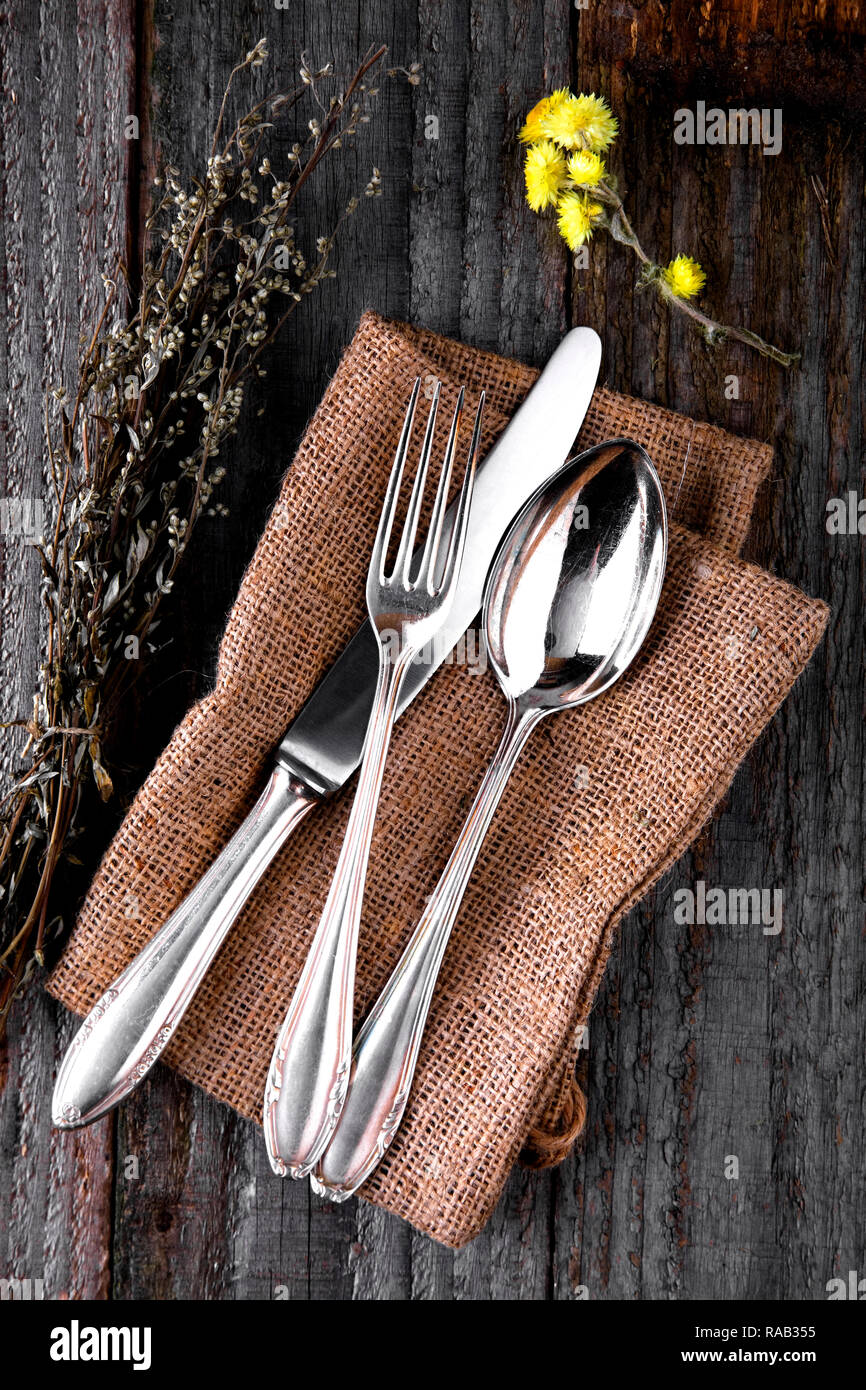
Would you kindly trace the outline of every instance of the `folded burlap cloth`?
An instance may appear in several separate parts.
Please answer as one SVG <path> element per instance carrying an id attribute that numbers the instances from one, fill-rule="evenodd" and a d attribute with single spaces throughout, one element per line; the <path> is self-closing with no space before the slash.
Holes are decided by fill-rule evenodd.
<path id="1" fill-rule="evenodd" d="M 363 1194 L 446 1244 L 460 1246 L 482 1230 L 518 1154 L 539 1165 L 564 1157 L 582 1122 L 583 1105 L 573 1081 L 576 1041 L 591 1008 L 618 919 L 686 849 L 725 792 L 742 757 L 782 701 L 821 637 L 826 607 L 737 557 L 771 449 L 600 388 L 580 434 L 581 445 L 624 434 L 644 444 L 659 470 L 673 518 L 668 569 L 658 613 L 642 651 L 625 676 L 601 698 L 541 726 L 520 759 L 485 842 L 443 964 L 404 1123 Z M 364 578 L 400 424 L 414 377 L 439 376 L 449 407 L 459 383 L 487 391 L 486 448 L 538 375 L 524 366 L 367 313 L 306 433 L 230 615 L 214 690 L 187 714 L 138 796 L 105 857 L 49 988 L 63 1003 L 83 1014 L 179 903 L 252 806 L 283 730 L 365 616 Z M 438 672 L 395 729 L 372 848 L 358 963 L 357 1016 L 362 1016 L 385 983 L 443 866 L 503 725 L 507 708 L 491 672 L 456 662 Z M 313 812 L 285 846 L 243 912 L 164 1056 L 180 1073 L 257 1122 L 274 1041 L 318 921 L 344 832 L 352 786 Z"/>

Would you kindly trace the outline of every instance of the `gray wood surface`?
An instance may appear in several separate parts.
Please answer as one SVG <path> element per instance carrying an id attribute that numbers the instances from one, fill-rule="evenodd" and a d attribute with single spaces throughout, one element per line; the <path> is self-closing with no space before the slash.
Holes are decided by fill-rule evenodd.
<path id="1" fill-rule="evenodd" d="M 227 490 L 231 516 L 201 529 L 180 590 L 172 643 L 151 675 L 143 751 L 155 755 L 189 702 L 207 686 L 224 617 L 300 433 L 365 306 L 541 364 L 568 325 L 589 322 L 603 337 L 605 383 L 775 444 L 775 470 L 760 499 L 749 556 L 833 605 L 828 637 L 802 681 L 740 771 L 725 808 L 689 854 L 625 923 L 597 1003 L 581 1068 L 590 1103 L 586 1131 L 571 1159 L 548 1174 L 515 1173 L 487 1230 L 466 1250 L 451 1253 L 361 1202 L 334 1208 L 270 1174 L 259 1131 L 160 1067 L 118 1115 L 74 1137 L 52 1134 L 48 1113 L 52 1076 L 73 1024 L 36 988 L 12 1018 L 0 1102 L 0 1277 L 43 1279 L 46 1297 L 188 1299 L 516 1299 L 825 1298 L 827 1280 L 853 1269 L 866 1276 L 864 1154 L 864 537 L 826 534 L 825 502 L 852 489 L 863 497 L 864 145 L 862 131 L 785 107 L 784 151 L 677 147 L 672 140 L 673 101 L 614 61 L 594 66 L 593 14 L 562 0 L 362 0 L 351 8 L 298 0 L 283 11 L 263 0 L 78 2 L 10 0 L 1 18 L 0 230 L 5 268 L 0 336 L 2 495 L 42 496 L 42 389 L 72 369 L 78 335 L 102 292 L 97 273 L 136 241 L 145 175 L 159 151 L 186 170 L 200 162 L 230 64 L 263 33 L 271 40 L 270 79 L 286 81 L 303 51 L 346 72 L 369 42 L 386 41 L 394 64 L 423 63 L 421 86 L 383 84 L 378 119 L 317 184 L 318 207 L 337 208 L 377 162 L 385 176 L 385 196 L 362 208 L 337 257 L 338 276 L 292 319 L 234 450 Z M 688 249 L 710 270 L 709 307 L 803 353 L 802 367 L 787 374 L 735 346 L 714 352 L 637 288 L 629 253 L 598 237 L 587 270 L 573 270 L 561 241 L 523 205 L 516 125 L 542 92 L 561 84 L 607 93 L 623 125 L 613 162 L 643 241 L 661 259 Z M 3 537 L 2 672 L 11 714 L 28 708 L 36 622 L 35 562 Z M 676 926 L 673 893 L 699 879 L 723 886 L 783 888 L 784 931 Z M 122 139 L 123 116 L 141 115 L 138 146 Z M 740 400 L 725 399 L 727 374 L 740 376 Z M 428 115 L 439 117 L 439 140 L 424 138 Z M 738 1180 L 724 1177 L 728 1155 L 739 1159 Z M 811 175 L 828 191 L 824 219 Z M 308 207 L 306 232 L 323 229 Z"/>

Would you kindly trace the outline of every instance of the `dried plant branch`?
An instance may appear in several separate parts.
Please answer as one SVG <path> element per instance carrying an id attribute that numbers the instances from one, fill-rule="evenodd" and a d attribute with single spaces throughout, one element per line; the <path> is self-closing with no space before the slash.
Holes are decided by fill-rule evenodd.
<path id="1" fill-rule="evenodd" d="M 729 338 L 741 342 L 785 367 L 789 367 L 799 360 L 800 353 L 786 353 L 749 330 L 720 323 L 703 312 L 672 288 L 665 276 L 663 268 L 653 262 L 643 249 L 626 213 L 622 200 L 610 184 L 602 182 L 593 189 L 593 194 L 613 210 L 606 220 L 607 227 L 614 239 L 631 248 L 643 266 L 641 284 L 654 285 L 663 298 L 699 325 L 708 343 L 717 344 Z"/>
<path id="2" fill-rule="evenodd" d="M 26 732 L 19 777 L 0 802 L 0 1030 L 16 993 L 61 927 L 57 870 L 73 860 L 94 793 L 106 801 L 116 794 L 104 744 L 141 662 L 128 658 L 153 652 L 160 614 L 200 517 L 226 512 L 215 496 L 225 473 L 221 451 L 236 431 L 250 378 L 265 375 L 260 359 L 297 305 L 335 272 L 328 266 L 338 230 L 361 202 L 354 196 L 307 256 L 297 240 L 294 206 L 325 158 L 354 137 L 368 115 L 385 49 L 370 50 L 341 91 L 328 66 L 315 71 L 305 56 L 297 89 L 266 97 L 225 130 L 232 84 L 268 58 L 263 40 L 231 72 L 219 112 L 205 172 L 184 186 L 177 168 L 166 167 L 156 180 L 137 299 L 123 318 L 117 284 L 105 276 L 106 295 L 100 317 L 82 354 L 73 397 L 56 388 L 46 406 L 47 459 L 54 509 L 53 523 L 39 544 L 44 642 L 32 717 L 7 723 Z M 308 98 L 316 109 L 304 138 L 292 146 L 282 178 L 260 152 L 270 129 Z M 363 193 L 374 198 L 382 189 L 376 168 Z M 417 64 L 403 74 L 417 83 Z"/>

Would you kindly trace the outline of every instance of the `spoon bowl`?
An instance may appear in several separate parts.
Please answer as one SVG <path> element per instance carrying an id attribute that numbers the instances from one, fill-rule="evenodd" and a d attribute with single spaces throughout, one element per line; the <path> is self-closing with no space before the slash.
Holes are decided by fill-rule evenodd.
<path id="1" fill-rule="evenodd" d="M 490 661 L 506 696 L 525 710 L 553 711 L 585 702 L 608 688 L 627 667 L 644 639 L 657 605 L 664 574 L 667 544 L 666 508 L 658 476 L 646 452 L 631 440 L 619 439 L 599 445 L 573 460 L 537 490 L 513 521 L 500 546 L 489 577 L 484 610 L 484 627 Z"/>

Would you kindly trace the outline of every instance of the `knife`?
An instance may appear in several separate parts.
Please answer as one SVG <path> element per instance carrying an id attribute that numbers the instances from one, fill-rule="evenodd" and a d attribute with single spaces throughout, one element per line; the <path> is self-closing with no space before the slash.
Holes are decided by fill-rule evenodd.
<path id="1" fill-rule="evenodd" d="M 282 737 L 268 781 L 253 809 L 187 897 L 91 1009 L 63 1059 L 52 1099 L 52 1121 L 60 1129 L 78 1128 L 103 1116 L 133 1092 L 163 1051 L 243 905 L 289 835 L 312 808 L 339 789 L 359 766 L 378 673 L 378 646 L 368 621 L 363 624 L 322 680 Z M 563 464 L 581 426 L 595 386 L 601 358 L 601 342 L 593 330 L 583 327 L 570 331 L 556 349 L 528 395 L 478 469 L 460 577 L 450 615 L 433 650 L 409 669 L 400 697 L 400 714 L 432 676 L 479 612 L 489 566 L 507 526 L 528 497 Z M 445 525 L 453 526 L 453 509 L 448 512 Z"/>

